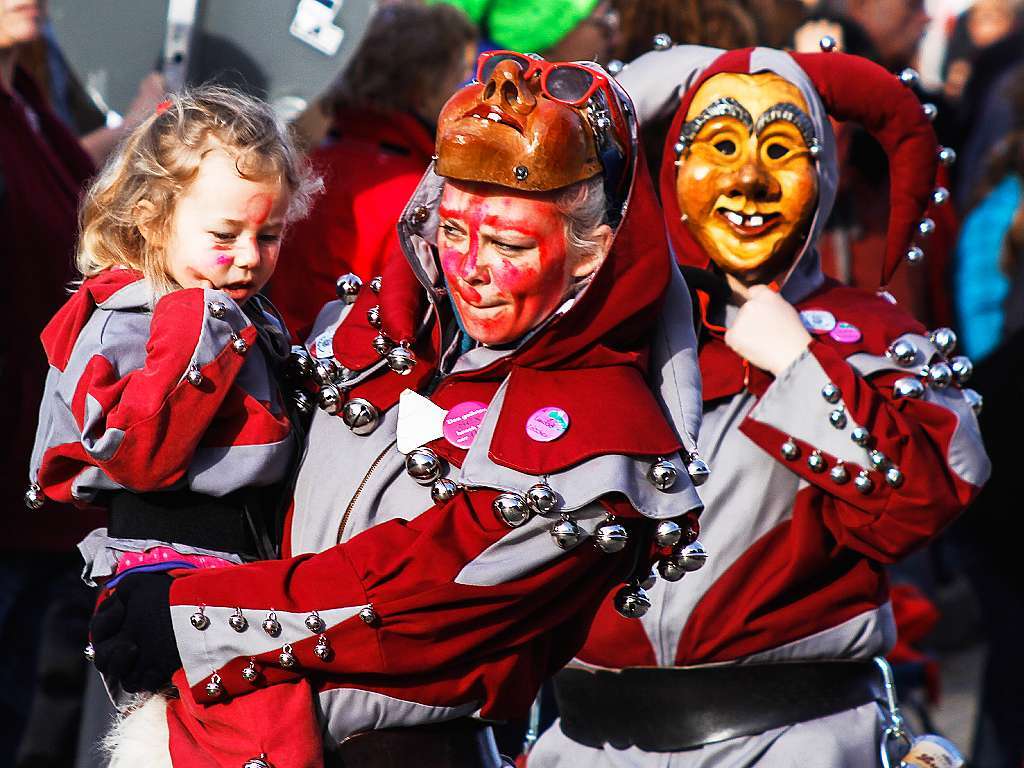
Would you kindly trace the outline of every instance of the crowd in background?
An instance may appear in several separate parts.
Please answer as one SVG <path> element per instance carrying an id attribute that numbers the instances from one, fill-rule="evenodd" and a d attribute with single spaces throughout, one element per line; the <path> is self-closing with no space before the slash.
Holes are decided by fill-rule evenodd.
<path id="1" fill-rule="evenodd" d="M 471 76 L 477 51 L 493 47 L 535 52 L 555 60 L 597 60 L 614 72 L 656 44 L 698 44 L 727 48 L 757 45 L 813 51 L 827 35 L 843 50 L 869 58 L 905 76 L 933 117 L 940 144 L 954 149 L 960 161 L 941 170 L 951 200 L 936 199 L 929 214 L 936 224 L 925 260 L 904 265 L 888 290 L 927 326 L 952 325 L 975 366 L 976 387 L 986 399 L 981 421 L 995 473 L 976 505 L 933 548 L 893 571 L 902 636 L 893 657 L 905 688 L 937 697 L 934 655 L 951 644 L 987 643 L 987 659 L 972 760 L 977 767 L 1020 765 L 1024 749 L 1024 679 L 1018 646 L 1024 608 L 1014 563 L 1013 484 L 1024 359 L 1024 3 L 1011 0 L 452 0 L 448 3 L 383 2 L 349 63 L 331 88 L 292 125 L 325 182 L 325 192 L 308 218 L 290 230 L 269 292 L 297 337 L 303 337 L 342 272 L 373 276 L 398 247 L 393 224 L 432 156 L 435 121 L 448 95 Z M 2 466 L 4 514 L 0 532 L 0 766 L 73 765 L 85 665 L 80 654 L 92 598 L 78 582 L 74 543 L 96 524 L 87 514 L 52 508 L 26 515 L 21 502 L 39 395 L 47 369 L 37 334 L 67 295 L 80 191 L 123 134 L 155 108 L 165 89 L 158 73 L 144 79 L 123 124 L 111 128 L 82 87 L 45 24 L 25 22 L 36 3 L 0 0 L 0 215 L 7 278 L 1 282 L 9 332 L 0 335 L 0 381 L 10 412 Z M 842 280 L 874 291 L 881 270 L 888 213 L 888 172 L 884 153 L 858 125 L 838 125 L 842 184 L 822 254 L 828 272 Z M 647 160 L 657 169 L 666 124 L 645 128 Z M 970 584 L 967 599 L 955 604 L 943 599 L 950 583 Z"/>

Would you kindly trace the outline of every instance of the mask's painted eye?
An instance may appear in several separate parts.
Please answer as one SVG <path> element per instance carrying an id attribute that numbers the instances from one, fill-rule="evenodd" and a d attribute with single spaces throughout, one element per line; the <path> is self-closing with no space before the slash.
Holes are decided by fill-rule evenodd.
<path id="1" fill-rule="evenodd" d="M 789 149 L 782 144 L 774 143 L 768 146 L 766 150 L 767 156 L 771 159 L 776 160 L 780 159 L 789 153 Z"/>
<path id="2" fill-rule="evenodd" d="M 736 144 L 731 140 L 725 139 L 727 140 L 722 140 L 714 144 L 715 149 L 723 155 L 733 155 L 736 151 Z"/>

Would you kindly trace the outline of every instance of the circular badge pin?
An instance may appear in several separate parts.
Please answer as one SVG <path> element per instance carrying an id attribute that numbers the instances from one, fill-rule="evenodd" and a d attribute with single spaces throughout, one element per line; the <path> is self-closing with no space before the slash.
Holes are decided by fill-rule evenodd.
<path id="1" fill-rule="evenodd" d="M 473 442 L 486 413 L 487 404 L 477 401 L 464 401 L 454 406 L 448 412 L 444 418 L 442 425 L 443 436 L 449 443 L 458 448 L 468 449 Z"/>
<path id="2" fill-rule="evenodd" d="M 526 421 L 526 434 L 533 440 L 539 442 L 551 442 L 562 436 L 569 429 L 569 416 L 565 410 L 554 406 L 547 406 L 534 412 Z"/>
<path id="3" fill-rule="evenodd" d="M 835 328 L 837 324 L 835 316 L 829 311 L 821 309 L 808 309 L 800 312 L 800 317 L 806 329 L 813 334 L 825 334 L 830 332 Z"/>
<path id="4" fill-rule="evenodd" d="M 861 340 L 862 334 L 858 327 L 846 322 L 840 322 L 830 331 L 829 336 L 833 339 L 842 343 L 855 343 Z"/>

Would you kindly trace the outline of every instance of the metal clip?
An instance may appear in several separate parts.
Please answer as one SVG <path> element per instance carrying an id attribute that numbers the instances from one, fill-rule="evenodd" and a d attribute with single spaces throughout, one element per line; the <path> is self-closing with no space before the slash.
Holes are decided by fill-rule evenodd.
<path id="1" fill-rule="evenodd" d="M 889 743 L 895 741 L 904 741 L 908 750 L 912 743 L 912 737 L 907 725 L 899 709 L 895 684 L 891 667 L 885 658 L 878 656 L 873 659 L 881 674 L 885 696 L 885 701 L 889 723 L 883 731 L 880 743 L 880 764 L 882 768 L 893 768 L 889 755 Z"/>

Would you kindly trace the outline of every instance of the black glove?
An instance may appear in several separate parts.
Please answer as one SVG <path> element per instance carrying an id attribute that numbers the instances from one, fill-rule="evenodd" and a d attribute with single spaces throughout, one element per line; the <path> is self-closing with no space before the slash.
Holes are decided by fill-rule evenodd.
<path id="1" fill-rule="evenodd" d="M 156 692 L 170 683 L 171 675 L 182 665 L 175 641 L 169 605 L 169 591 L 173 579 L 165 573 L 141 573 L 126 576 L 119 582 L 113 594 L 100 604 L 90 624 L 91 639 L 95 652 L 94 664 L 110 683 L 120 684 L 124 691 L 131 693 L 146 691 Z"/>

